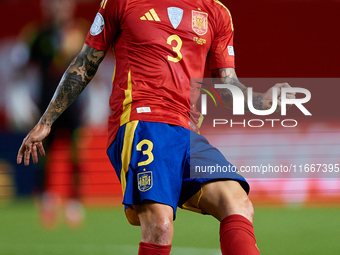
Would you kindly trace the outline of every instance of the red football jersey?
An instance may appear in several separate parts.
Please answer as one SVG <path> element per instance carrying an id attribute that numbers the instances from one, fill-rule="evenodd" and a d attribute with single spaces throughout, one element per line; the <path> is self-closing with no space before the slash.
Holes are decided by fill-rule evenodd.
<path id="1" fill-rule="evenodd" d="M 216 0 L 184 0 L 180 1 L 170 0 L 103 0 L 95 19 L 87 36 L 85 43 L 95 49 L 106 51 L 111 47 L 116 59 L 116 64 L 113 79 L 113 87 L 109 105 L 114 112 L 109 118 L 109 136 L 108 145 L 112 143 L 120 126 L 132 120 L 137 120 L 168 123 L 188 128 L 197 124 L 197 118 L 194 118 L 194 125 L 190 125 L 190 112 L 194 112 L 195 117 L 199 112 L 191 107 L 198 98 L 197 92 L 190 101 L 190 78 L 203 78 L 205 65 L 207 58 L 209 69 L 234 67 L 233 34 L 233 25 L 229 11 L 223 4 Z"/>

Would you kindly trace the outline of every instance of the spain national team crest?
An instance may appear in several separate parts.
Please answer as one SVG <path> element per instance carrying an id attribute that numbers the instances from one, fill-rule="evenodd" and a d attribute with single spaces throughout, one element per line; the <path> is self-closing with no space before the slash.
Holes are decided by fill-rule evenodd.
<path id="1" fill-rule="evenodd" d="M 151 171 L 147 171 L 147 172 L 138 173 L 137 175 L 138 181 L 138 189 L 143 192 L 144 192 L 152 188 L 153 184 L 152 172 Z"/>
<path id="2" fill-rule="evenodd" d="M 203 12 L 197 11 L 192 11 L 192 27 L 193 31 L 199 35 L 203 35 L 207 33 L 208 29 L 208 14 Z"/>

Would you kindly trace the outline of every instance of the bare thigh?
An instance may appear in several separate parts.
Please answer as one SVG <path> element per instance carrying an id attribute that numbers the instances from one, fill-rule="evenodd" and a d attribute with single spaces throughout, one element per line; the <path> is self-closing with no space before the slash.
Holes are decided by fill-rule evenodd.
<path id="1" fill-rule="evenodd" d="M 221 221 L 228 216 L 234 214 L 238 214 L 246 217 L 249 221 L 253 221 L 254 210 L 252 204 L 247 195 L 247 194 L 238 182 L 233 180 L 222 180 L 220 181 L 214 181 L 203 184 L 202 189 L 202 195 L 199 204 L 200 209 L 204 212 L 208 213 L 216 218 Z"/>

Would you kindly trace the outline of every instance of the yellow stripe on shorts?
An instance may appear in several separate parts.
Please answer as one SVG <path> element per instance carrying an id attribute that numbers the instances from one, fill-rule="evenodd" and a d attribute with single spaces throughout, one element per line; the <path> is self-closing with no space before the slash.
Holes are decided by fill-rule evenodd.
<path id="1" fill-rule="evenodd" d="M 126 123 L 126 127 L 124 135 L 123 146 L 123 148 L 121 154 L 122 166 L 120 174 L 120 178 L 121 182 L 123 195 L 124 195 L 126 187 L 126 173 L 128 172 L 129 166 L 131 159 L 133 142 L 135 131 L 139 122 L 140 121 L 137 120 Z"/>

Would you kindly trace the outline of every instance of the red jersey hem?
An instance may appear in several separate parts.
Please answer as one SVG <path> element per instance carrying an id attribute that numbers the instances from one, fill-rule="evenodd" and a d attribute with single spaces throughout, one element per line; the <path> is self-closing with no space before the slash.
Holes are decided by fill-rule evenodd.
<path id="1" fill-rule="evenodd" d="M 105 46 L 101 44 L 99 44 L 87 38 L 86 37 L 85 44 L 86 44 L 91 47 L 98 50 L 103 51 L 107 51 L 109 47 Z"/>

